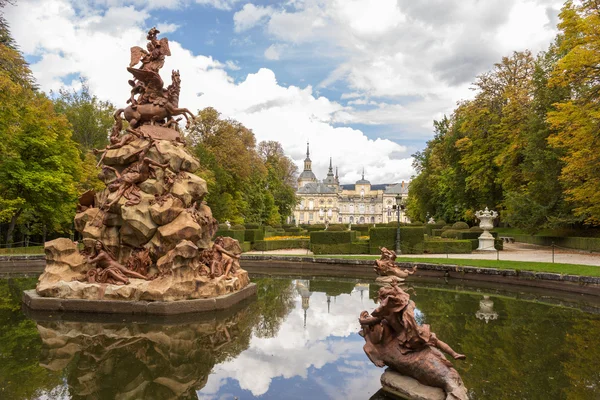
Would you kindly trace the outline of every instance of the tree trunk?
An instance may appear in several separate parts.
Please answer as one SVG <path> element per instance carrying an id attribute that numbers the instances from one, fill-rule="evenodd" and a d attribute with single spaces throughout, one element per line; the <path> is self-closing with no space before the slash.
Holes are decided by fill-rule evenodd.
<path id="1" fill-rule="evenodd" d="M 23 210 L 22 208 L 18 209 L 16 213 L 12 217 L 8 227 L 7 234 L 6 243 L 7 247 L 11 248 L 13 241 L 13 234 L 16 223 Z"/>
<path id="2" fill-rule="evenodd" d="M 43 224 L 42 233 L 42 243 L 45 244 L 47 235 L 47 226 L 44 222 Z"/>

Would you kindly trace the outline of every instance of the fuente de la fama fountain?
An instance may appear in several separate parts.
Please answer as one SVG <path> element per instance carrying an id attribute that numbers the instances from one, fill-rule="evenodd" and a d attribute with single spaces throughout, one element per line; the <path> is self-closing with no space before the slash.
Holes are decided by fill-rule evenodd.
<path id="1" fill-rule="evenodd" d="M 166 87 L 159 74 L 166 57 L 170 55 L 168 38 L 157 38 L 160 32 L 153 27 L 147 34 L 147 48 L 131 47 L 131 62 L 127 70 L 134 76 L 129 82 L 131 93 L 126 109 L 117 109 L 108 147 L 94 151 L 99 154 L 100 178 L 106 185 L 101 192 L 89 191 L 80 196 L 74 223 L 83 238 L 79 244 L 64 237 L 45 243 L 46 267 L 35 289 L 24 293 L 24 303 L 33 310 L 65 310 L 106 313 L 173 314 L 225 308 L 256 293 L 255 285 L 249 282 L 248 273 L 239 266 L 241 247 L 235 239 L 221 236 L 210 242 L 219 225 L 203 199 L 207 193 L 207 183 L 193 172 L 199 168 L 199 161 L 188 152 L 178 129 L 178 116 L 184 116 L 189 126 L 193 118 L 192 112 L 178 105 L 181 81 L 178 71 L 172 71 L 171 84 Z M 128 122 L 125 130 L 123 118 Z"/>

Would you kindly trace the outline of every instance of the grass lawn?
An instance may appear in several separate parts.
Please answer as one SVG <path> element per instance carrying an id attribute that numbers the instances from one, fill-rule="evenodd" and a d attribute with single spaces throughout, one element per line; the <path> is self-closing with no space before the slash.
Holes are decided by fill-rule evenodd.
<path id="1" fill-rule="evenodd" d="M 565 274 L 591 276 L 600 276 L 600 267 L 595 266 L 572 264 L 537 262 L 513 261 L 479 260 L 475 259 L 436 258 L 398 257 L 397 262 L 416 262 L 440 264 L 448 264 L 462 266 L 466 266 L 487 268 L 506 269 L 540 272 L 560 273 Z M 376 255 L 318 255 L 312 257 L 321 258 L 350 259 L 370 259 L 374 260 L 380 257 Z M 299 253 L 297 256 L 306 256 Z"/>
<path id="2" fill-rule="evenodd" d="M 28 247 L 24 247 L 2 248 L 0 250 L 0 256 L 5 255 L 25 255 L 44 254 L 44 246 L 30 246 Z"/>

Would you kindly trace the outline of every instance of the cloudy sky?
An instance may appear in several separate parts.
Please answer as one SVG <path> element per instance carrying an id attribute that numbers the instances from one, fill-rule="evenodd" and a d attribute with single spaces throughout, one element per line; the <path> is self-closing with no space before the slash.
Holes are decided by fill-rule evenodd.
<path id="1" fill-rule="evenodd" d="M 5 13 L 14 37 L 27 58 L 42 89 L 55 90 L 63 86 L 77 86 L 81 76 L 87 79 L 94 94 L 122 108 L 128 96 L 129 47 L 136 45 L 145 46 L 145 32 L 154 25 L 170 40 L 172 53 L 161 73 L 167 83 L 172 69 L 180 69 L 183 87 L 179 104 L 194 111 L 212 105 L 225 116 L 236 119 L 253 130 L 258 140 L 277 140 L 300 167 L 310 140 L 314 172 L 324 179 L 330 156 L 339 168 L 342 183 L 352 183 L 359 178 L 363 167 L 371 183 L 389 183 L 409 179 L 413 173 L 410 154 L 422 149 L 433 135 L 432 122 L 453 110 L 457 101 L 473 96 L 470 86 L 477 75 L 488 70 L 505 55 L 517 50 L 530 49 L 535 53 L 546 48 L 556 35 L 556 20 L 563 2 L 551 0 L 275 0 L 252 1 L 240 0 L 17 0 L 15 7 L 7 6 Z"/>

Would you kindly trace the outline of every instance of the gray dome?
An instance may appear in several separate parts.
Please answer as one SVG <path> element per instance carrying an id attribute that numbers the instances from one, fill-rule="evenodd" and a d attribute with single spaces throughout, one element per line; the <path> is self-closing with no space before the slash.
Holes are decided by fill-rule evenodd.
<path id="1" fill-rule="evenodd" d="M 314 173 L 310 170 L 304 170 L 299 176 L 298 180 L 312 180 L 316 181 L 317 179 Z"/>

